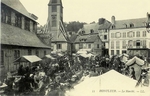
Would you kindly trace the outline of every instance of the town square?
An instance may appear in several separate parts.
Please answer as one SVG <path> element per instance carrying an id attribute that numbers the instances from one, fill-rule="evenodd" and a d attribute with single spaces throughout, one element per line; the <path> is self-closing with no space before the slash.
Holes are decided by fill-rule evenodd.
<path id="1" fill-rule="evenodd" d="M 0 49 L 1 47 L 0 70 L 0 96 L 150 96 L 150 9 L 150 0 L 113 0 L 64 0 L 1 0 L 1 42 Z"/>

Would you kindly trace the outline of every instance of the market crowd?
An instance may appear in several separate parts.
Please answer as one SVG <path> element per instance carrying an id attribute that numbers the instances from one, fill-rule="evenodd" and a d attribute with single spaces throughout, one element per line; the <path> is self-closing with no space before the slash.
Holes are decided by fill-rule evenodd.
<path id="1" fill-rule="evenodd" d="M 72 56 L 68 55 L 58 56 L 54 56 L 51 58 L 43 58 L 43 60 L 34 64 L 36 65 L 31 67 L 20 65 L 16 75 L 12 75 L 11 73 L 7 73 L 7 78 L 3 81 L 7 86 L 5 90 L 4 94 L 9 95 L 15 94 L 17 96 L 23 95 L 50 96 L 64 96 L 65 91 L 68 90 L 72 89 L 75 84 L 84 76 L 87 75 L 92 76 L 96 76 L 101 75 L 106 72 L 113 69 L 124 75 L 128 76 L 136 80 L 135 71 L 134 67 L 130 67 L 125 64 L 127 59 L 129 59 L 130 58 L 124 55 L 118 56 L 120 55 L 115 55 L 110 58 L 109 56 L 102 56 L 98 55 L 94 56 L 94 55 L 89 58 L 80 56 L 81 55 L 77 54 Z M 139 86 L 144 78 L 144 79 L 146 83 L 142 83 L 147 85 L 144 86 L 149 86 L 149 80 L 147 77 L 148 70 L 144 69 L 141 71 L 141 75 L 136 86 Z M 138 57 L 142 59 L 144 58 L 140 57 Z M 123 58 L 128 58 L 124 60 Z"/>

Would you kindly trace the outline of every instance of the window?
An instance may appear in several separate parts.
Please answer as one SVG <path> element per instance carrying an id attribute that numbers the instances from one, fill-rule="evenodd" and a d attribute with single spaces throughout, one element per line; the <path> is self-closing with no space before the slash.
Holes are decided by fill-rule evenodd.
<path id="1" fill-rule="evenodd" d="M 130 31 L 129 33 L 128 31 L 128 37 L 134 37 L 134 32 Z"/>
<path id="2" fill-rule="evenodd" d="M 135 37 L 135 32 L 133 32 L 133 37 Z"/>
<path id="3" fill-rule="evenodd" d="M 83 47 L 83 43 L 79 43 L 79 49 L 82 49 Z"/>
<path id="4" fill-rule="evenodd" d="M 120 51 L 118 50 L 116 50 L 116 54 L 119 55 L 120 53 Z"/>
<path id="5" fill-rule="evenodd" d="M 143 40 L 143 47 L 146 48 L 146 40 Z"/>
<path id="6" fill-rule="evenodd" d="M 6 9 L 6 22 L 7 24 L 11 24 L 11 10 L 10 9 Z"/>
<path id="7" fill-rule="evenodd" d="M 88 44 L 88 48 L 91 48 L 91 44 Z"/>
<path id="8" fill-rule="evenodd" d="M 130 28 L 134 27 L 134 24 L 132 22 L 130 25 Z"/>
<path id="9" fill-rule="evenodd" d="M 30 48 L 28 51 L 28 55 L 32 55 L 32 50 Z"/>
<path id="10" fill-rule="evenodd" d="M 141 44 L 140 40 L 137 40 L 136 43 L 136 48 L 140 48 Z"/>
<path id="11" fill-rule="evenodd" d="M 115 35 L 116 38 L 120 38 L 121 37 L 121 33 L 120 32 L 116 32 Z"/>
<path id="12" fill-rule="evenodd" d="M 134 41 L 130 40 L 128 42 L 128 47 L 131 48 L 133 47 L 133 42 Z"/>
<path id="13" fill-rule="evenodd" d="M 112 29 L 115 29 L 115 25 L 112 25 Z"/>
<path id="14" fill-rule="evenodd" d="M 1 21 L 4 23 L 6 23 L 6 16 L 5 7 L 3 5 L 1 8 Z"/>
<path id="15" fill-rule="evenodd" d="M 133 41 L 133 46 L 136 46 L 136 41 Z"/>
<path id="16" fill-rule="evenodd" d="M 94 30 L 92 29 L 91 28 L 90 33 L 94 33 Z"/>
<path id="17" fill-rule="evenodd" d="M 100 48 L 99 44 L 97 44 L 97 48 Z"/>
<path id="18" fill-rule="evenodd" d="M 57 44 L 57 49 L 62 49 L 62 45 L 61 44 Z"/>
<path id="19" fill-rule="evenodd" d="M 39 56 L 39 52 L 40 51 L 36 50 L 36 56 Z"/>
<path id="20" fill-rule="evenodd" d="M 126 51 L 126 50 L 122 50 L 122 54 L 127 52 Z"/>
<path id="21" fill-rule="evenodd" d="M 30 20 L 27 18 L 25 18 L 25 30 L 30 31 Z"/>
<path id="22" fill-rule="evenodd" d="M 114 55 L 114 50 L 111 50 L 111 55 Z"/>
<path id="23" fill-rule="evenodd" d="M 36 32 L 37 30 L 37 23 L 33 22 L 33 32 Z"/>
<path id="24" fill-rule="evenodd" d="M 52 12 L 57 12 L 57 6 L 52 6 Z"/>
<path id="25" fill-rule="evenodd" d="M 52 27 L 56 27 L 57 25 L 57 21 L 56 17 L 58 17 L 56 15 L 52 15 Z"/>
<path id="26" fill-rule="evenodd" d="M 124 41 L 126 40 L 122 41 L 122 48 L 126 48 L 126 41 Z"/>
<path id="27" fill-rule="evenodd" d="M 114 41 L 111 41 L 111 49 L 114 49 Z"/>
<path id="28" fill-rule="evenodd" d="M 114 38 L 115 37 L 114 33 L 111 33 L 111 38 Z"/>
<path id="29" fill-rule="evenodd" d="M 4 52 L 5 51 L 1 50 L 1 60 L 0 58 L 1 62 L 1 65 L 4 65 L 4 55 L 5 57 Z"/>
<path id="30" fill-rule="evenodd" d="M 20 57 L 20 51 L 18 50 L 14 50 L 14 58 L 15 60 Z"/>
<path id="31" fill-rule="evenodd" d="M 11 24 L 11 9 L 10 9 L 4 5 L 2 5 L 1 10 L 1 21 L 4 23 Z"/>
<path id="32" fill-rule="evenodd" d="M 107 35 L 104 35 L 104 39 L 107 40 Z"/>
<path id="33" fill-rule="evenodd" d="M 57 3 L 57 0 L 52 0 L 52 3 Z"/>
<path id="34" fill-rule="evenodd" d="M 127 24 L 124 24 L 125 28 L 127 28 Z"/>
<path id="35" fill-rule="evenodd" d="M 143 31 L 143 37 L 146 37 L 146 31 Z"/>
<path id="36" fill-rule="evenodd" d="M 21 15 L 19 14 L 15 14 L 15 26 L 19 27 L 20 29 L 21 27 L 21 23 L 22 19 L 21 21 Z"/>
<path id="37" fill-rule="evenodd" d="M 116 41 L 116 48 L 119 49 L 120 47 L 120 41 Z"/>
<path id="38" fill-rule="evenodd" d="M 136 37 L 140 37 L 140 31 L 137 31 L 136 33 Z"/>
<path id="39" fill-rule="evenodd" d="M 45 50 L 44 52 L 44 56 L 47 54 Z"/>
<path id="40" fill-rule="evenodd" d="M 126 38 L 126 32 L 123 32 L 123 38 Z"/>

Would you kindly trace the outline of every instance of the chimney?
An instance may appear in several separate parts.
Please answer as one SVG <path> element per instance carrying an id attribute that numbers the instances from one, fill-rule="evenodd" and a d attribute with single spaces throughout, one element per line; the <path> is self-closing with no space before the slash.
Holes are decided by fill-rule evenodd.
<path id="1" fill-rule="evenodd" d="M 115 16 L 112 16 L 111 19 L 112 26 L 113 25 L 115 24 Z"/>

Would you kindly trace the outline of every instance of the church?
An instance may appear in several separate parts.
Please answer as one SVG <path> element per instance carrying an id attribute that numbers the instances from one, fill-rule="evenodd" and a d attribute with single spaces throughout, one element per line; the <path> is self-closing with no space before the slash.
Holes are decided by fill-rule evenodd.
<path id="1" fill-rule="evenodd" d="M 41 38 L 43 42 L 50 46 L 51 46 L 52 50 L 58 52 L 65 52 L 67 49 L 67 52 L 70 48 L 69 44 L 70 42 L 69 37 L 66 31 L 65 27 L 63 23 L 63 10 L 62 1 L 60 0 L 50 0 L 48 4 L 48 16 L 46 24 L 44 26 L 43 31 L 38 34 L 39 38 Z"/>

